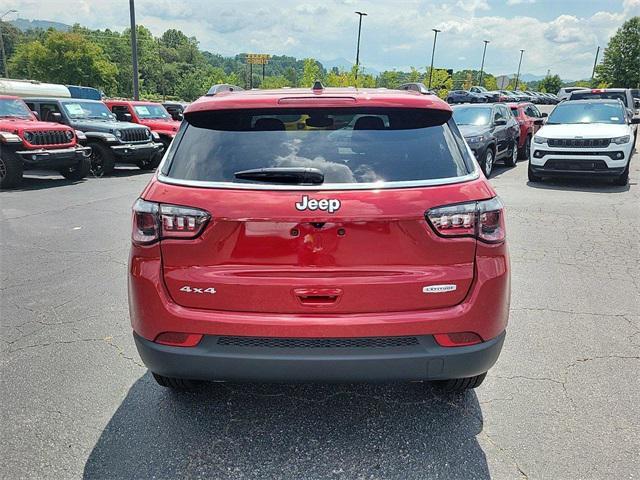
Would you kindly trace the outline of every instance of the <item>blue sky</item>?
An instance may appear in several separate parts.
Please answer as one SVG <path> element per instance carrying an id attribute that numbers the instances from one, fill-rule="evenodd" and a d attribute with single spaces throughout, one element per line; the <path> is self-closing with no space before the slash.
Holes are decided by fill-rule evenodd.
<path id="1" fill-rule="evenodd" d="M 326 60 L 341 58 L 354 61 L 357 23 L 356 9 L 367 12 L 363 25 L 361 59 L 363 65 L 377 70 L 392 69 L 424 68 L 430 61 L 434 27 L 442 30 L 438 37 L 435 65 L 444 68 L 480 68 L 483 40 L 489 40 L 485 69 L 496 74 L 516 72 L 520 48 L 525 49 L 522 71 L 542 75 L 549 70 L 568 80 L 590 77 L 597 45 L 605 46 L 608 39 L 625 20 L 640 13 L 640 0 L 401 0 L 397 1 L 319 0 L 235 0 L 136 0 L 137 19 L 158 35 L 168 28 L 179 28 L 188 35 L 197 37 L 203 49 L 227 55 L 243 52 L 282 54 Z M 92 28 L 122 29 L 128 26 L 128 0 L 2 0 L 3 7 L 18 9 L 20 18 L 52 20 L 71 24 L 77 22 Z"/>

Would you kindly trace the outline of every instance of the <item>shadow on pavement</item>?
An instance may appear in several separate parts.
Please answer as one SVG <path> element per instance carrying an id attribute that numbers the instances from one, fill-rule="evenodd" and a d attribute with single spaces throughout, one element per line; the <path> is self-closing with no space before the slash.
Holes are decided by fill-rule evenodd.
<path id="1" fill-rule="evenodd" d="M 6 190 L 7 192 L 16 191 L 23 191 L 38 190 L 70 186 L 83 183 L 90 180 L 108 181 L 109 178 L 113 177 L 118 178 L 135 176 L 149 174 L 153 174 L 155 170 L 142 170 L 136 167 L 123 168 L 117 167 L 111 176 L 100 178 L 96 178 L 90 174 L 86 178 L 79 180 L 69 180 L 59 175 L 55 172 L 49 171 L 42 171 L 30 170 L 26 172 L 23 178 L 22 183 L 19 187 Z"/>
<path id="2" fill-rule="evenodd" d="M 200 392 L 176 394 L 157 386 L 148 372 L 134 384 L 102 433 L 85 466 L 84 479 L 111 478 L 281 478 L 290 479 L 313 478 L 408 478 L 490 479 L 485 456 L 476 439 L 483 426 L 481 411 L 475 392 L 447 397 L 423 384 L 343 385 L 298 385 L 212 384 Z"/>

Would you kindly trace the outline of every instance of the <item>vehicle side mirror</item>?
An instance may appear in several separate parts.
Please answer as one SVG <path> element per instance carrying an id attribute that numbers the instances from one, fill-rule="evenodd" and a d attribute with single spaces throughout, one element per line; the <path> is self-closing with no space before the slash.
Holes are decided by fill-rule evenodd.
<path id="1" fill-rule="evenodd" d="M 181 112 L 180 111 L 177 115 L 177 119 L 175 120 L 182 121 L 184 118 L 184 114 Z"/>
<path id="2" fill-rule="evenodd" d="M 634 106 L 636 109 L 640 109 L 640 99 L 636 98 L 634 98 Z"/>
<path id="3" fill-rule="evenodd" d="M 542 125 L 544 124 L 544 120 L 542 119 L 536 119 L 535 121 L 534 119 L 534 124 L 537 125 Z"/>
<path id="4" fill-rule="evenodd" d="M 48 121 L 58 123 L 62 123 L 62 117 L 61 113 L 57 112 L 53 112 L 49 113 Z"/>
<path id="5" fill-rule="evenodd" d="M 132 120 L 132 115 L 129 113 L 125 113 L 121 115 L 122 119 L 122 121 L 131 122 Z"/>
<path id="6" fill-rule="evenodd" d="M 34 110 L 32 110 L 33 115 L 35 116 L 37 120 L 40 120 L 40 116 L 38 112 Z"/>
<path id="7" fill-rule="evenodd" d="M 505 119 L 497 119 L 494 121 L 494 125 L 497 126 L 502 126 L 507 124 L 507 120 Z"/>
<path id="8" fill-rule="evenodd" d="M 548 113 L 544 112 L 540 115 L 543 117 L 548 117 Z"/>

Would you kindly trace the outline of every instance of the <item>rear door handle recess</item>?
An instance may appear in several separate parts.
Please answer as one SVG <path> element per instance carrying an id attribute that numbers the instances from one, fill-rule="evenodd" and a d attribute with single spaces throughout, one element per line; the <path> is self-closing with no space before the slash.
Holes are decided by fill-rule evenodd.
<path id="1" fill-rule="evenodd" d="M 302 305 L 309 306 L 318 306 L 318 307 L 334 305 L 338 302 L 343 292 L 341 288 L 300 288 L 294 289 L 294 293 Z"/>

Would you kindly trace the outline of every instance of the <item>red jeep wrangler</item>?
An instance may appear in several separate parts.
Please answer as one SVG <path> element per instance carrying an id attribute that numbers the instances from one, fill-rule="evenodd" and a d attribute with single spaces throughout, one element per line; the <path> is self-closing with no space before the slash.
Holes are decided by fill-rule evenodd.
<path id="1" fill-rule="evenodd" d="M 21 183 L 24 169 L 57 170 L 66 178 L 73 180 L 84 178 L 89 172 L 91 166 L 89 157 L 91 149 L 78 143 L 79 136 L 84 136 L 70 127 L 54 123 L 40 121 L 20 98 L 0 95 L 0 188 L 4 189 L 18 186 Z"/>
<path id="2" fill-rule="evenodd" d="M 180 125 L 180 121 L 175 121 L 165 108 L 165 107 L 158 103 L 143 101 L 115 100 L 106 100 L 105 102 L 109 109 L 115 114 L 117 119 L 121 121 L 127 121 L 137 123 L 148 127 L 159 135 L 159 140 L 164 146 L 164 151 L 166 151 L 173 138 L 174 138 Z"/>

